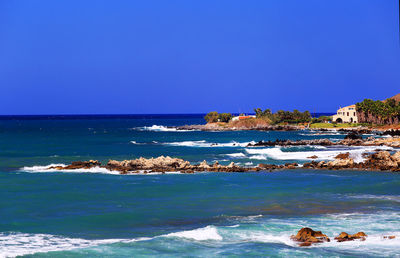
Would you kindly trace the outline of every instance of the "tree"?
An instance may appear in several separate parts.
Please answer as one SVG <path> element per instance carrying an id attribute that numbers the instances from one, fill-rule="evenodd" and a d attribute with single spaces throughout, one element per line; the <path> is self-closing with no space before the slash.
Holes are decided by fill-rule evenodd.
<path id="1" fill-rule="evenodd" d="M 203 118 L 205 119 L 207 123 L 211 123 L 218 122 L 219 116 L 218 112 L 214 111 L 210 112 Z"/>
<path id="2" fill-rule="evenodd" d="M 229 113 L 220 113 L 218 117 L 220 122 L 225 122 L 225 123 L 229 122 L 232 118 L 232 115 Z"/>
<path id="3" fill-rule="evenodd" d="M 374 101 L 370 99 L 364 99 L 363 101 L 356 104 L 356 111 L 360 114 L 361 118 L 360 117 L 360 122 L 369 122 L 381 124 L 389 124 L 398 123 L 400 116 L 400 103 L 398 103 L 393 99 L 389 99 L 384 102 L 382 101 Z"/>
<path id="4" fill-rule="evenodd" d="M 263 113 L 261 108 L 258 108 L 254 109 L 254 110 L 256 117 L 256 118 L 260 118 L 261 117 Z"/>

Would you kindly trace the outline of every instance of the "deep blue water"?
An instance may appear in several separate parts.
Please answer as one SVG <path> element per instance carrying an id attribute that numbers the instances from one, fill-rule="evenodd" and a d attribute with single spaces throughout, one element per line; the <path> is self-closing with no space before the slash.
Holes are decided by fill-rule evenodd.
<path id="1" fill-rule="evenodd" d="M 45 172 L 46 165 L 65 164 L 75 160 L 97 159 L 105 163 L 109 159 L 122 159 L 168 155 L 196 162 L 217 160 L 227 163 L 233 161 L 242 165 L 253 166 L 261 162 L 281 164 L 292 161 L 302 163 L 315 154 L 322 160 L 329 160 L 342 151 L 349 151 L 354 158 L 361 159 L 361 153 L 371 149 L 315 146 L 284 148 L 246 148 L 248 142 L 261 140 L 329 138 L 333 140 L 343 139 L 344 135 L 337 133 L 325 133 L 321 135 L 311 131 L 289 132 L 259 132 L 255 131 L 225 132 L 175 131 L 166 126 L 203 123 L 202 116 L 152 116 L 120 117 L 47 118 L 43 119 L 20 118 L 0 119 L 0 256 L 28 255 L 35 257 L 124 257 L 157 256 L 164 257 L 272 256 L 276 257 L 333 256 L 400 256 L 400 179 L 398 174 L 381 172 L 327 171 L 302 170 L 252 173 L 209 173 L 158 175 L 115 175 L 103 170 L 64 172 Z M 343 231 L 350 233 L 363 231 L 369 235 L 365 242 L 326 243 L 308 248 L 297 247 L 289 237 L 305 226 L 321 230 L 332 238 Z M 397 235 L 395 240 L 383 240 L 382 235 Z"/>

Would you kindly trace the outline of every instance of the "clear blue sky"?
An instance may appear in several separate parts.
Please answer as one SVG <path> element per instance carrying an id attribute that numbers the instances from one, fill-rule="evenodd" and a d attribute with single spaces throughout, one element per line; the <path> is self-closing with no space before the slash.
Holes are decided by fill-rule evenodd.
<path id="1" fill-rule="evenodd" d="M 348 105 L 366 98 L 382 99 L 400 93 L 400 52 L 398 20 L 398 0 L 252 0 L 248 1 L 222 0 L 181 1 L 165 0 L 128 1 L 70 0 L 60 1 L 0 0 L 0 114 L 118 114 L 141 113 L 201 113 L 214 110 L 222 112 L 250 112 L 255 107 L 290 110 L 295 109 L 322 112 L 335 111 L 339 105 Z"/>

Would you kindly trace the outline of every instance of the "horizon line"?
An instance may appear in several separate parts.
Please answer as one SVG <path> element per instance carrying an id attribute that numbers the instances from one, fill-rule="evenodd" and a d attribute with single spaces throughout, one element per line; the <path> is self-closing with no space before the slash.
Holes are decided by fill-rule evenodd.
<path id="1" fill-rule="evenodd" d="M 92 114 L 88 113 L 74 114 L 0 114 L 0 117 L 11 116 L 121 116 L 142 115 L 203 115 L 208 113 L 210 112 L 206 112 L 204 113 L 112 113 Z M 241 114 L 241 113 L 248 114 L 256 114 L 253 112 L 217 112 L 220 113 Z M 311 114 L 326 113 L 337 113 L 335 112 L 310 112 Z"/>

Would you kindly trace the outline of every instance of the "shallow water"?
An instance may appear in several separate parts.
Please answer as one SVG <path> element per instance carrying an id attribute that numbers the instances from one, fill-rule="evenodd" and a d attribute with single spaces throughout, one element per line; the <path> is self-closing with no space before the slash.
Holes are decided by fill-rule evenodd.
<path id="1" fill-rule="evenodd" d="M 43 172 L 42 167 L 53 163 L 67 163 L 74 160 L 98 159 L 104 162 L 110 158 L 119 159 L 167 155 L 184 158 L 193 162 L 223 160 L 255 165 L 260 162 L 282 164 L 290 161 L 305 162 L 314 154 L 325 160 L 342 151 L 348 151 L 357 158 L 363 150 L 359 148 L 309 146 L 286 148 L 248 148 L 246 143 L 251 141 L 285 139 L 344 138 L 342 134 L 318 135 L 313 132 L 177 132 L 162 126 L 201 122 L 201 117 L 147 118 L 132 119 L 44 120 L 0 120 L 0 256 L 29 255 L 35 257 L 92 257 L 115 256 L 121 257 L 154 256 L 166 257 L 179 256 L 265 256 L 286 257 L 323 256 L 351 257 L 358 256 L 400 256 L 400 179 L 397 174 L 382 172 L 320 171 L 303 170 L 253 173 L 212 173 L 157 175 L 114 175 L 105 170 L 94 170 L 90 173 L 76 172 Z M 363 231 L 369 235 L 368 240 L 342 243 L 331 242 L 300 249 L 289 237 L 305 226 L 320 230 L 332 238 L 343 231 L 350 233 Z M 382 235 L 397 235 L 395 240 L 383 240 Z"/>

